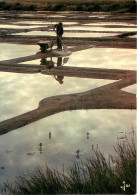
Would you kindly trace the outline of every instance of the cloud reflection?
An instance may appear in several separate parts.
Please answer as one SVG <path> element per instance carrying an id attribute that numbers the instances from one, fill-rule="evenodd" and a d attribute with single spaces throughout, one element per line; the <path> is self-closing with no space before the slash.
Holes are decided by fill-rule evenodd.
<path id="1" fill-rule="evenodd" d="M 0 146 L 1 165 L 5 164 L 5 169 L 2 174 L 1 170 L 1 176 L 5 175 L 5 179 L 8 176 L 10 180 L 10 178 L 24 171 L 31 172 L 33 168 L 39 164 L 43 167 L 45 167 L 45 163 L 52 167 L 58 167 L 61 171 L 63 163 L 67 163 L 72 164 L 74 160 L 80 160 L 76 158 L 76 150 L 79 149 L 80 151 L 80 159 L 84 160 L 89 157 L 89 155 L 93 154 L 92 146 L 93 144 L 96 149 L 97 145 L 106 155 L 114 153 L 113 145 L 115 145 L 117 141 L 117 136 L 119 132 L 126 132 L 127 134 L 131 131 L 132 126 L 135 127 L 135 111 L 123 110 L 81 110 L 79 111 L 69 111 L 57 114 L 46 118 L 27 126 L 11 132 L 0 137 Z M 42 143 L 43 152 L 40 154 L 38 150 L 39 143 Z M 6 153 L 5 150 L 12 148 L 13 152 L 10 153 Z M 52 140 L 49 139 L 49 130 L 52 134 Z M 26 155 L 29 152 L 36 154 L 30 156 Z M 87 141 L 87 132 L 89 132 L 89 138 Z"/>
<path id="2" fill-rule="evenodd" d="M 7 73 L 1 72 L 0 75 L 0 79 L 1 83 L 0 88 L 1 93 L 0 94 L 0 111 L 1 109 L 0 117 L 0 121 L 19 115 L 37 108 L 40 101 L 45 98 L 48 97 L 57 95 L 68 94 L 86 91 L 107 84 L 111 83 L 114 81 L 99 79 L 94 79 L 74 78 L 64 77 L 63 84 L 61 85 L 55 80 L 53 76 L 49 76 L 40 74 L 27 74 Z"/>

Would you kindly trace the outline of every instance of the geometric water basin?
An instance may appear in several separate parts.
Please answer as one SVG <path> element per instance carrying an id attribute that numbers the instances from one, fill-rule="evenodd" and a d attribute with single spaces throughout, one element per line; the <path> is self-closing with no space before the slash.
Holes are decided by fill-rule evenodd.
<path id="1" fill-rule="evenodd" d="M 120 90 L 130 93 L 137 94 L 137 84 L 133 84 L 133 85 L 123 88 Z"/>
<path id="2" fill-rule="evenodd" d="M 32 26 L 27 26 L 23 25 L 25 26 L 21 25 L 23 26 L 15 25 L 10 25 L 2 24 L 4 25 L 0 25 L 0 28 L 11 29 L 24 29 L 37 28 L 42 26 L 34 26 L 36 25 Z M 46 26 L 45 25 L 45 27 L 46 27 Z"/>
<path id="3" fill-rule="evenodd" d="M 40 101 L 45 98 L 48 97 L 64 94 L 68 94 L 82 92 L 87 91 L 116 81 L 111 80 L 95 79 L 65 77 L 58 75 L 51 75 L 51 76 L 40 74 L 42 73 L 32 74 L 11 73 L 5 72 L 0 72 L 0 79 L 1 83 L 0 88 L 1 93 L 0 94 L 0 103 L 1 101 L 0 108 L 1 112 L 0 113 L 0 121 L 5 120 L 11 117 L 14 117 L 18 115 L 37 108 Z"/>
<path id="4" fill-rule="evenodd" d="M 18 22 L 15 22 L 15 24 L 35 24 L 46 25 L 44 24 L 49 25 L 53 25 L 57 23 L 58 22 L 48 21 L 43 21 L 45 22 L 41 21 L 22 21 Z M 68 25 L 78 24 L 76 23 L 78 22 L 63 22 L 63 24 Z"/>
<path id="5" fill-rule="evenodd" d="M 85 67 L 92 68 L 96 68 L 115 69 L 134 70 L 136 70 L 136 49 L 131 49 L 113 48 L 90 48 L 92 49 L 88 49 L 81 51 L 75 52 L 70 55 L 68 62 L 64 65 L 69 66 Z"/>
<path id="6" fill-rule="evenodd" d="M 99 37 L 114 36 L 119 34 L 117 33 L 89 33 L 91 32 L 87 33 L 79 33 L 81 32 L 76 33 L 72 32 L 74 33 L 70 32 L 64 32 L 63 37 L 73 37 L 78 38 L 76 37 L 85 38 Z M 14 35 L 29 36 L 56 36 L 55 32 L 53 31 L 31 31 L 33 32 L 21 33 L 15 33 Z"/>
<path id="7" fill-rule="evenodd" d="M 137 27 L 137 24 L 133 24 L 126 22 L 95 22 L 97 23 L 91 22 L 93 23 L 87 23 L 82 25 L 96 26 L 110 26 L 108 25 L 117 26 L 130 26 Z"/>
<path id="8" fill-rule="evenodd" d="M 133 35 L 127 37 L 129 38 L 137 38 L 137 34 Z"/>
<path id="9" fill-rule="evenodd" d="M 1 43 L 0 46 L 0 52 L 1 56 L 0 57 L 0 61 L 12 59 L 16 58 L 23 57 L 36 54 L 38 52 L 39 48 L 39 46 L 37 45 L 25 45 L 15 44 Z"/>
<path id="10" fill-rule="evenodd" d="M 70 26 L 72 27 L 64 27 L 64 30 L 84 30 L 89 31 L 87 30 L 92 31 L 99 31 L 106 32 L 104 31 L 115 32 L 134 32 L 135 31 L 136 33 L 137 29 L 137 28 L 113 28 L 99 27 L 85 26 L 72 26 L 74 27 Z"/>

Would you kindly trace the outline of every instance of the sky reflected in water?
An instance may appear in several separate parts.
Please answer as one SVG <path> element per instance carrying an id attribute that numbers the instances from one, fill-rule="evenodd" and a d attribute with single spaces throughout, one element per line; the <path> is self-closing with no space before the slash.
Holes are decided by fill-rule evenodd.
<path id="1" fill-rule="evenodd" d="M 46 163 L 49 167 L 53 168 L 57 167 L 62 172 L 63 164 L 67 164 L 71 165 L 74 160 L 79 162 L 81 160 L 85 161 L 88 157 L 94 154 L 93 149 L 100 148 L 103 153 L 107 156 L 109 154 L 114 154 L 114 150 L 113 145 L 117 144 L 117 140 L 121 141 L 121 142 L 125 141 L 124 137 L 126 132 L 127 136 L 132 131 L 132 127 L 136 128 L 135 127 L 135 111 L 121 110 L 83 110 L 79 111 L 69 111 L 61 113 L 51 116 L 29 125 L 2 136 L 0 136 L 0 152 L 1 160 L 0 158 L 1 165 L 5 168 L 0 170 L 0 177 L 2 181 L 9 179 L 10 181 L 15 179 L 14 177 L 20 174 L 33 172 L 34 166 L 35 168 L 38 164 L 44 168 Z M 79 160 L 77 157 L 76 150 L 80 149 Z M 38 146 L 41 142 L 43 147 Z M 49 139 L 49 132 L 51 132 L 51 136 Z M 87 139 L 87 132 L 89 133 L 89 137 Z"/>
<path id="2" fill-rule="evenodd" d="M 63 35 L 63 37 L 80 37 L 82 38 L 89 37 L 93 38 L 91 37 L 99 37 L 114 36 L 119 34 L 117 33 L 102 33 L 104 32 L 100 33 L 95 33 L 97 32 L 93 33 L 89 32 L 90 33 L 80 33 L 80 32 L 78 33 L 74 32 L 76 33 L 72 32 L 74 33 L 70 32 L 65 32 Z M 53 31 L 30 31 L 32 32 L 23 33 L 25 32 L 21 33 L 16 33 L 12 35 L 30 36 L 56 36 L 56 33 Z"/>
<path id="3" fill-rule="evenodd" d="M 134 49 L 130 49 L 112 48 L 94 48 L 90 49 L 87 49 L 82 51 L 76 52 L 71 54 L 67 63 L 66 62 L 66 66 L 75 66 L 82 67 L 97 68 L 116 69 L 135 70 L 136 70 L 136 50 Z"/>
<path id="4" fill-rule="evenodd" d="M 137 94 L 137 84 L 136 84 L 129 86 L 122 89 L 122 91 L 125 91 L 129 93 Z"/>
<path id="5" fill-rule="evenodd" d="M 71 164 L 75 161 L 79 162 L 81 160 L 85 161 L 89 156 L 93 155 L 93 148 L 100 148 L 105 155 L 114 154 L 114 150 L 113 146 L 119 141 L 126 141 L 124 137 L 126 131 L 126 135 L 130 134 L 136 123 L 136 112 L 131 110 L 81 110 L 77 111 L 68 111 L 53 115 L 21 128 L 13 131 L 0 137 L 0 166 L 5 168 L 0 170 L 0 182 L 8 180 L 13 182 L 16 176 L 22 173 L 31 173 L 38 164 L 45 168 L 46 164 L 52 168 L 56 167 L 61 171 L 63 164 Z M 39 74 L 23 74 L 0 72 L 0 122 L 7 119 L 32 110 L 38 107 L 39 101 L 47 97 L 64 94 L 68 94 L 82 92 L 93 89 L 97 87 L 111 83 L 116 81 L 96 79 L 76 78 L 62 77 L 63 84 L 59 83 L 56 76 L 49 76 L 38 73 Z M 82 51 L 72 53 L 65 65 L 70 66 L 98 68 L 127 69 L 136 70 L 136 51 L 132 49 L 100 48 L 93 48 Z M 39 50 L 39 46 L 9 44 L 1 43 L 0 46 L 1 60 L 4 60 L 36 54 Z M 79 157 L 77 159 L 76 150 L 80 150 Z M 43 143 L 40 149 L 39 143 Z M 40 63 L 40 58 L 36 61 Z M 57 58 L 53 58 L 53 60 L 57 60 Z M 48 136 L 50 132 L 52 136 Z M 87 132 L 90 135 L 87 137 Z"/>
<path id="6" fill-rule="evenodd" d="M 27 45 L 13 44 L 1 43 L 0 46 L 0 61 L 5 60 L 13 59 L 16 58 L 23 57 L 36 54 L 39 50 L 39 46 L 37 45 Z"/>
<path id="7" fill-rule="evenodd" d="M 1 25 L 0 23 L 0 28 L 13 29 L 31 29 L 29 28 L 33 29 L 31 28 L 37 28 L 42 26 L 33 26 L 35 25 L 31 26 L 25 26 L 21 25 L 23 26 L 15 25 L 5 25 L 7 24 Z M 45 25 L 45 27 L 46 27 L 46 26 Z"/>
<path id="8" fill-rule="evenodd" d="M 82 92 L 87 91 L 106 84 L 112 83 L 114 81 L 99 79 L 93 79 L 75 78 L 63 77 L 62 80 L 63 84 L 59 84 L 57 75 L 53 76 L 49 76 L 41 74 L 26 74 L 8 73 L 0 72 L 0 79 L 1 83 L 0 88 L 1 93 L 0 94 L 0 111 L 1 109 L 0 117 L 0 121 L 5 120 L 9 118 L 32 110 L 37 108 L 40 101 L 45 98 L 47 97 L 59 95 L 64 94 L 68 94 Z"/>
<path id="9" fill-rule="evenodd" d="M 67 61 L 64 65 L 67 66 L 81 67 L 96 68 L 115 69 L 134 70 L 136 70 L 136 50 L 134 49 L 124 49 L 118 48 L 120 49 L 114 48 L 90 48 L 92 49 L 87 49 L 80 51 L 72 53 L 69 57 Z M 36 59 L 38 60 L 34 60 L 21 63 L 23 64 L 30 64 L 37 65 L 41 64 L 41 59 Z M 57 63 L 57 58 L 53 57 L 52 60 L 55 63 L 56 66 Z M 51 60 L 50 58 L 47 58 L 47 60 Z M 64 58 L 61 60 L 64 61 Z"/>
<path id="10" fill-rule="evenodd" d="M 137 29 L 137 28 L 114 28 L 100 27 L 86 26 L 72 26 L 74 27 L 70 26 L 72 27 L 64 27 L 64 30 L 79 30 L 94 31 L 100 31 L 104 32 L 102 31 L 106 32 L 104 31 L 115 32 L 127 32 L 125 31 L 130 32 L 134 32 L 135 31 L 136 33 Z"/>
<path id="11" fill-rule="evenodd" d="M 37 24 L 46 25 L 44 24 L 49 25 L 53 25 L 57 23 L 58 22 L 48 21 L 43 21 L 45 22 L 41 21 L 18 21 L 20 22 L 15 22 L 15 24 Z M 70 24 L 74 25 L 72 24 L 77 24 L 77 22 L 63 22 L 63 24 L 68 25 L 72 25 Z"/>
<path id="12" fill-rule="evenodd" d="M 114 26 L 118 25 L 125 26 L 132 26 L 136 27 L 137 25 L 136 24 L 132 24 L 127 22 L 98 22 L 94 23 L 87 23 L 82 25 L 90 25 L 88 26 L 92 25 L 97 26 L 95 25 L 100 26 L 104 25 L 102 26 L 106 25 L 109 26 L 110 25 L 114 25 Z"/>

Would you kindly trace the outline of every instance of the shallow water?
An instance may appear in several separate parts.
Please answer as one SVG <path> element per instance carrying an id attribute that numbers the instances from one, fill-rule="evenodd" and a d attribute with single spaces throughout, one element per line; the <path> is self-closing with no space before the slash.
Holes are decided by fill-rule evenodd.
<path id="1" fill-rule="evenodd" d="M 128 36 L 130 38 L 137 38 L 137 33 L 136 35 Z"/>
<path id="2" fill-rule="evenodd" d="M 75 52 L 70 55 L 67 61 L 64 65 L 67 66 L 79 67 L 96 68 L 115 69 L 134 70 L 136 70 L 136 50 L 134 49 L 124 49 L 118 48 L 120 49 L 114 48 L 90 48 L 92 49 L 88 49 L 81 51 Z M 21 64 L 27 64 L 40 65 L 41 63 L 41 59 L 37 59 L 37 60 L 28 61 Z M 57 63 L 57 58 L 52 58 L 52 60 L 56 65 Z M 64 59 L 63 57 L 62 62 Z M 127 54 L 128 52 L 128 56 Z M 90 55 L 90 59 L 89 57 Z"/>
<path id="3" fill-rule="evenodd" d="M 57 75 L 53 76 L 49 76 L 41 74 L 24 74 L 10 73 L 6 73 L 0 72 L 0 78 L 1 82 L 0 89 L 1 93 L 0 94 L 0 103 L 1 101 L 0 108 L 1 111 L 0 116 L 0 121 L 5 120 L 9 118 L 32 110 L 37 108 L 40 101 L 44 98 L 62 94 L 68 94 L 82 92 L 107 84 L 114 82 L 109 80 L 95 79 L 90 79 L 62 77 L 62 78 L 58 77 Z M 63 84 L 59 84 L 62 83 L 63 81 Z"/>
<path id="4" fill-rule="evenodd" d="M 107 31 L 112 32 L 134 32 L 135 31 L 136 33 L 137 29 L 137 28 L 111 28 L 101 27 L 97 27 L 83 26 L 76 26 L 72 27 L 64 27 L 64 30 L 78 30 L 93 31 L 99 31 L 103 32 Z"/>
<path id="5" fill-rule="evenodd" d="M 78 111 L 66 111 L 46 118 L 11 132 L 0 137 L 0 166 L 5 168 L 0 170 L 0 182 L 7 180 L 14 182 L 16 176 L 22 173 L 26 175 L 31 172 L 38 164 L 45 168 L 45 164 L 52 168 L 56 167 L 62 171 L 63 164 L 68 164 L 70 165 L 75 161 L 79 162 L 81 160 L 85 161 L 88 157 L 93 155 L 93 144 L 95 149 L 99 148 L 106 156 L 115 154 L 113 146 L 117 143 L 118 139 L 121 142 L 126 141 L 124 137 L 126 132 L 127 135 L 131 133 L 133 127 L 135 130 L 136 122 L 135 111 L 129 110 L 80 110 Z M 67 94 L 87 91 L 103 85 L 111 83 L 116 81 L 97 79 L 73 78 L 66 77 L 62 78 L 63 84 L 60 84 L 56 77 L 39 74 L 21 74 L 0 72 L 0 121 L 7 119 L 32 110 L 38 107 L 39 101 L 44 98 L 62 94 Z M 72 53 L 64 66 L 88 67 L 93 68 L 119 69 L 136 70 L 136 51 L 132 49 L 100 48 L 94 48 Z M 39 45 L 21 45 L 0 43 L 0 48 L 1 60 L 5 60 L 32 55 L 35 55 L 39 50 Z M 64 36 L 73 37 L 92 37 L 113 36 L 118 34 L 116 33 L 69 33 L 65 32 Z M 30 35 L 43 35 L 56 36 L 54 32 L 49 32 L 36 31 L 23 34 L 26 35 L 32 34 Z M 52 24 L 56 24 L 50 22 L 44 23 L 37 21 L 27 21 L 27 24 Z M 132 24 L 124 23 L 113 23 L 109 22 L 104 25 L 121 25 L 132 26 Z M 25 63 L 39 64 L 41 63 L 41 59 L 27 62 Z M 121 89 L 133 93 L 133 86 Z M 88 25 L 98 25 L 102 26 L 105 23 L 91 23 Z M 80 149 L 79 160 L 76 154 L 76 150 Z M 63 22 L 65 24 L 75 24 L 75 22 Z M 57 62 L 57 58 L 53 58 L 55 65 Z M 42 148 L 38 147 L 41 142 L 42 144 Z M 36 16 L 28 14 L 23 16 Z M 51 132 L 51 139 L 49 136 L 49 132 Z M 87 137 L 87 132 L 89 133 L 89 137 Z M 25 21 L 20 23 L 25 23 Z"/>
<path id="6" fill-rule="evenodd" d="M 92 32 L 86 33 L 79 33 L 65 32 L 63 35 L 63 37 L 79 37 L 84 38 L 88 37 L 86 38 L 90 37 L 88 38 L 93 37 L 99 37 L 114 36 L 119 34 L 117 33 L 90 33 Z M 30 36 L 56 36 L 55 32 L 51 31 L 31 31 L 33 32 L 21 33 L 16 33 L 12 35 Z"/>
<path id="7" fill-rule="evenodd" d="M 130 134 L 132 130 L 131 127 L 135 128 L 135 111 L 119 110 L 83 110 L 79 111 L 75 111 L 69 112 L 69 111 L 57 114 L 41 120 L 25 127 L 15 130 L 8 134 L 4 135 L 0 137 L 0 148 L 1 164 L 5 169 L 0 171 L 0 175 L 1 181 L 5 181 L 7 179 L 13 182 L 16 176 L 20 174 L 26 174 L 32 172 L 37 165 L 39 165 L 44 168 L 46 167 L 46 163 L 50 168 L 58 168 L 58 170 L 62 172 L 64 163 L 66 169 L 66 165 L 72 165 L 74 161 L 79 162 L 81 160 L 86 161 L 86 158 L 88 158 L 94 154 L 93 149 L 100 149 L 106 156 L 115 154 L 113 146 L 117 143 L 118 139 L 120 142 L 127 141 L 124 139 L 126 131 L 126 135 Z M 79 158 L 76 154 L 76 150 L 80 149 Z M 42 148 L 39 147 L 39 143 L 42 143 Z M 49 138 L 49 132 L 51 132 L 51 138 Z M 89 137 L 87 137 L 87 132 L 89 133 Z"/>
<path id="8" fill-rule="evenodd" d="M 34 26 L 36 25 L 30 26 L 25 26 L 21 25 L 23 26 L 15 25 L 9 25 L 3 24 L 5 25 L 0 25 L 0 28 L 11 29 L 24 29 L 37 28 L 42 26 Z M 46 26 L 45 25 L 45 27 L 46 27 Z"/>
<path id="9" fill-rule="evenodd" d="M 46 25 L 44 24 L 49 25 L 55 24 L 58 22 L 46 21 L 48 22 L 43 21 L 45 22 L 41 21 L 22 21 L 18 22 L 15 22 L 15 24 L 35 24 Z M 79 24 L 76 22 L 64 22 L 62 23 L 66 25 L 70 25 L 73 24 L 71 25 L 75 24 Z"/>
<path id="10" fill-rule="evenodd" d="M 118 25 L 123 26 L 131 26 L 136 27 L 137 25 L 137 24 L 133 24 L 126 22 L 127 23 L 123 22 L 98 22 L 94 23 L 90 23 L 84 24 L 82 25 L 96 26 L 102 26 L 106 25 L 107 26 L 111 25 L 116 26 Z"/>
<path id="11" fill-rule="evenodd" d="M 137 84 L 136 84 L 129 86 L 122 89 L 122 91 L 125 91 L 129 93 L 137 94 Z"/>
<path id="12" fill-rule="evenodd" d="M 30 29 L 34 28 L 43 27 L 41 26 L 34 25 L 32 26 L 25 26 L 21 25 L 23 26 L 15 25 L 9 25 L 3 24 L 1 25 L 0 23 L 0 28 L 13 29 L 28 29 L 32 28 Z M 46 27 L 45 25 L 44 27 Z"/>
<path id="13" fill-rule="evenodd" d="M 0 61 L 12 59 L 16 58 L 23 57 L 36 54 L 39 50 L 39 46 L 37 45 L 27 45 L 13 44 L 1 43 L 0 46 Z"/>
<path id="14" fill-rule="evenodd" d="M 98 15 L 92 15 L 87 17 L 92 18 L 100 18 L 100 19 L 108 17 L 110 15 L 102 15 L 104 16 Z"/>
<path id="15" fill-rule="evenodd" d="M 33 18 L 38 17 L 51 18 L 49 17 L 53 18 L 51 17 L 56 18 L 61 18 L 66 17 L 66 16 L 55 14 L 57 15 L 53 15 L 47 14 L 48 15 L 44 14 L 36 14 L 38 15 L 32 14 L 19 14 L 21 18 L 22 17 L 33 17 L 31 18 L 35 17 Z"/>
<path id="16" fill-rule="evenodd" d="M 67 66 L 75 66 L 75 65 L 79 67 L 99 68 L 114 69 L 134 70 L 136 70 L 136 50 L 134 49 L 130 49 L 112 48 L 90 48 L 92 49 L 88 49 L 81 51 L 76 52 L 71 54 L 70 58 L 69 56 L 69 60 L 66 65 Z"/>

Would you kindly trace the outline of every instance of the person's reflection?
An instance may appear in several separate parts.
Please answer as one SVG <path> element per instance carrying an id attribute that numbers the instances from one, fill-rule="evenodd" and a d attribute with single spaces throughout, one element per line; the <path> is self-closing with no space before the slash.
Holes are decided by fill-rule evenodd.
<path id="1" fill-rule="evenodd" d="M 60 84 L 64 84 L 63 83 L 64 76 L 60 75 L 54 75 L 55 80 L 57 80 Z M 62 66 L 62 57 L 58 57 L 57 63 L 57 67 L 60 66 Z"/>
<path id="2" fill-rule="evenodd" d="M 52 60 L 52 56 L 50 60 L 45 59 L 47 58 L 42 58 L 40 62 L 41 62 L 40 65 L 45 65 L 47 69 L 50 69 L 54 67 L 54 62 Z"/>

